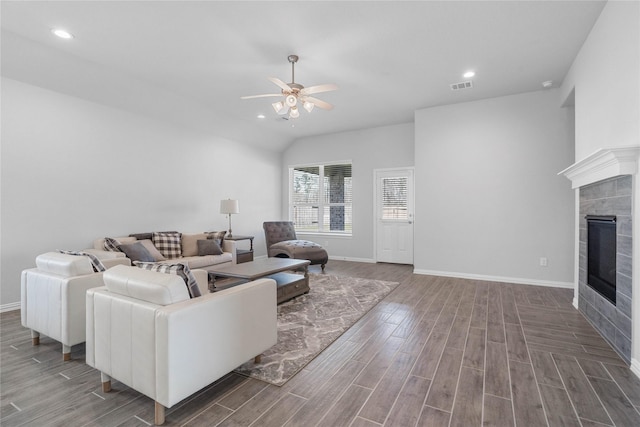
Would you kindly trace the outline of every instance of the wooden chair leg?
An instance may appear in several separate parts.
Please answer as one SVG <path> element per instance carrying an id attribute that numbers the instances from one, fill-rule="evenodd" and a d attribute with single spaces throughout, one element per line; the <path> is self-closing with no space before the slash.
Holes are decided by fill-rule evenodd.
<path id="1" fill-rule="evenodd" d="M 102 391 L 106 393 L 111 391 L 111 380 L 110 376 L 102 372 L 101 371 L 101 375 Z"/>
<path id="2" fill-rule="evenodd" d="M 33 330 L 31 330 L 32 344 L 34 346 L 36 346 L 40 344 L 40 333 Z"/>
<path id="3" fill-rule="evenodd" d="M 254 362 L 256 364 L 261 363 L 261 357 L 262 357 L 261 355 L 257 355 L 256 357 L 255 355 Z"/>
<path id="4" fill-rule="evenodd" d="M 71 354 L 69 353 L 63 353 L 63 361 L 70 361 L 71 359 Z"/>
<path id="5" fill-rule="evenodd" d="M 165 407 L 156 401 L 155 404 L 155 422 L 154 420 L 155 425 L 160 425 L 164 424 L 165 420 Z"/>

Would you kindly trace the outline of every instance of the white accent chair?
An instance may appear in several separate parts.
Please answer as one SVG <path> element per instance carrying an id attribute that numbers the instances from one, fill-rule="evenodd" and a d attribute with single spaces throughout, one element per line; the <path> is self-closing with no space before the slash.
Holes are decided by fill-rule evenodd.
<path id="1" fill-rule="evenodd" d="M 21 321 L 23 326 L 31 329 L 32 345 L 40 345 L 40 333 L 62 343 L 63 361 L 70 360 L 71 347 L 85 341 L 86 291 L 91 288 L 103 286 L 102 273 L 95 273 L 88 257 L 71 255 L 54 252 L 40 254 L 36 259 L 36 268 L 24 270 L 21 276 Z M 115 255 L 111 258 L 100 259 L 106 268 L 116 265 L 130 265 L 129 259 Z"/>
<path id="2" fill-rule="evenodd" d="M 164 424 L 165 410 L 222 377 L 240 365 L 252 359 L 259 363 L 261 353 L 277 343 L 277 330 L 276 283 L 271 279 L 261 279 L 214 293 L 204 293 L 199 297 L 190 299 L 184 281 L 177 276 L 131 267 L 117 266 L 104 273 L 105 286 L 87 291 L 86 363 L 100 371 L 104 392 L 111 391 L 111 379 L 115 379 L 147 396 L 155 401 L 155 424 Z"/>

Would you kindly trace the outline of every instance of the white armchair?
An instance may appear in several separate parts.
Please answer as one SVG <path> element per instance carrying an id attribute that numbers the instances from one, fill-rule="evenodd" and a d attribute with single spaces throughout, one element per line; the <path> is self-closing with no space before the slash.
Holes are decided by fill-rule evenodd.
<path id="1" fill-rule="evenodd" d="M 63 360 L 70 360 L 71 346 L 85 342 L 85 294 L 88 289 L 103 286 L 102 273 L 95 273 L 88 257 L 68 255 L 56 252 L 49 252 L 36 257 L 36 268 L 24 270 L 21 276 L 21 321 L 23 326 L 31 329 L 32 345 L 39 345 L 40 333 L 62 343 Z M 116 265 L 129 265 L 130 261 L 126 258 L 115 257 L 100 260 L 106 268 Z"/>
<path id="2" fill-rule="evenodd" d="M 104 392 L 110 391 L 112 378 L 155 400 L 155 424 L 164 424 L 166 409 L 220 378 L 252 358 L 259 362 L 259 354 L 277 343 L 276 283 L 271 279 L 262 279 L 214 293 L 208 293 L 191 300 L 183 280 L 176 276 L 131 267 L 117 266 L 104 273 L 105 286 L 87 291 L 87 318 L 86 363 L 100 371 Z"/>

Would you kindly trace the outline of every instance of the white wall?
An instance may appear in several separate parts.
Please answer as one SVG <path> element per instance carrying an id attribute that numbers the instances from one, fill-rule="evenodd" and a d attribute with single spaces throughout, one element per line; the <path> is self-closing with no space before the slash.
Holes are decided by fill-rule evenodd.
<path id="1" fill-rule="evenodd" d="M 640 25 L 640 2 L 609 1 L 606 5 L 574 62 L 562 86 L 563 95 L 567 96 L 575 89 L 575 115 L 576 137 L 575 162 L 579 161 L 600 148 L 607 148 L 640 145 Z M 632 318 L 633 324 L 632 335 L 632 370 L 640 377 L 640 256 L 640 227 L 633 226 L 633 251 Z M 634 182 L 634 204 L 633 223 L 639 224 L 640 200 L 640 181 L 636 175 Z"/>
<path id="2" fill-rule="evenodd" d="M 374 255 L 373 228 L 374 179 L 373 172 L 376 168 L 413 167 L 414 138 L 413 123 L 297 139 L 283 154 L 282 161 L 283 190 L 282 217 L 273 220 L 288 220 L 288 170 L 290 166 L 348 160 L 352 160 L 353 186 L 353 237 L 339 237 L 299 234 L 299 237 L 322 244 L 327 248 L 330 258 L 372 262 Z"/>
<path id="3" fill-rule="evenodd" d="M 560 91 L 555 89 L 420 110 L 415 115 L 416 216 L 415 227 L 415 270 L 419 273 L 481 278 L 510 282 L 570 286 L 573 281 L 573 194 L 569 181 L 556 174 L 573 161 L 572 111 L 561 108 Z M 540 256 L 548 259 L 548 267 L 539 266 Z"/>
<path id="4" fill-rule="evenodd" d="M 562 85 L 563 96 L 568 96 L 575 88 L 576 134 L 575 161 L 581 160 L 601 148 L 634 145 L 639 144 L 640 126 L 640 64 L 640 2 L 609 1 L 606 5 L 570 69 Z"/>
<path id="5" fill-rule="evenodd" d="M 253 148 L 214 136 L 195 132 L 134 114 L 100 105 L 12 80 L 2 78 L 1 226 L 2 262 L 0 303 L 3 307 L 20 301 L 20 271 L 35 266 L 34 259 L 39 253 L 59 249 L 82 249 L 90 246 L 94 238 L 169 229 L 190 232 L 227 229 L 227 218 L 219 213 L 219 199 L 231 197 L 240 200 L 240 214 L 231 217 L 234 233 L 255 235 L 256 256 L 266 255 L 262 225 L 264 218 L 279 217 L 281 202 L 281 177 L 280 154 Z"/>

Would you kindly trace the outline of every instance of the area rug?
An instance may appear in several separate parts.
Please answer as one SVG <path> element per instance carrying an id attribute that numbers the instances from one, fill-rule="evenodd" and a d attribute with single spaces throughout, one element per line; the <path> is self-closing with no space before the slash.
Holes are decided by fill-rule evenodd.
<path id="1" fill-rule="evenodd" d="M 263 353 L 261 363 L 255 364 L 251 361 L 234 370 L 238 373 L 279 386 L 283 385 L 341 335 L 396 287 L 399 283 L 385 281 L 317 274 L 310 274 L 310 292 L 278 306 L 278 341 L 276 345 Z"/>

